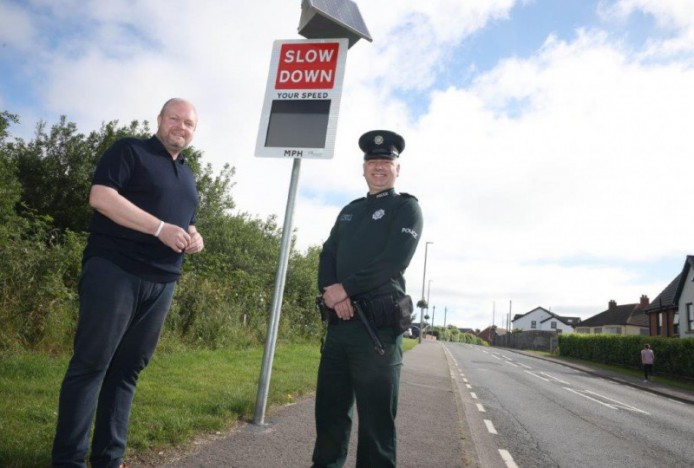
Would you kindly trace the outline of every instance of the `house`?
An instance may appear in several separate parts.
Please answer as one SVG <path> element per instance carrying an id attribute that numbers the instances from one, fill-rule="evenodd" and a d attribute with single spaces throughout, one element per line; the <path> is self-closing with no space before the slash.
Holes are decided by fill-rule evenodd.
<path id="1" fill-rule="evenodd" d="M 676 337 L 694 337 L 694 256 L 689 255 L 686 259 L 682 271 L 673 280 L 655 299 L 645 310 L 649 320 L 649 334 L 653 336 Z"/>
<path id="2" fill-rule="evenodd" d="M 608 304 L 608 309 L 582 321 L 576 329 L 576 333 L 599 334 L 648 335 L 648 317 L 645 312 L 645 308 L 649 306 L 649 300 L 647 296 L 642 295 L 639 303 L 619 305 L 614 300 L 610 300 Z"/>
<path id="3" fill-rule="evenodd" d="M 580 317 L 568 317 L 560 316 L 542 307 L 538 307 L 524 314 L 519 314 L 515 315 L 512 321 L 513 329 L 521 329 L 525 331 L 536 330 L 540 330 L 559 331 L 563 333 L 572 333 L 575 327 L 580 321 Z"/>

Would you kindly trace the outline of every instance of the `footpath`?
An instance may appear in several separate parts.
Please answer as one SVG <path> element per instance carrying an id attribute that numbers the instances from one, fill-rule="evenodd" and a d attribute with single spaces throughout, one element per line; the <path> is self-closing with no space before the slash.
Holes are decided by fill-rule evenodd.
<path id="1" fill-rule="evenodd" d="M 398 413 L 396 421 L 398 437 L 398 467 L 404 468 L 428 466 L 445 467 L 479 467 L 478 457 L 468 429 L 454 374 L 455 365 L 450 360 L 441 342 L 425 341 L 404 354 L 404 364 L 402 369 Z M 153 463 L 128 460 L 128 466 L 133 468 L 152 467 L 200 468 L 215 467 L 244 468 L 293 468 L 310 466 L 315 432 L 314 425 L 314 398 L 307 397 L 292 405 L 269 408 L 263 426 L 244 423 L 229 433 L 210 440 L 204 440 L 182 450 L 183 454 L 166 456 L 166 462 Z M 660 384 L 656 375 L 655 381 L 643 383 L 641 379 L 614 372 L 541 355 L 507 348 L 494 348 L 552 362 L 694 405 L 694 393 Z M 355 467 L 357 419 L 356 412 L 346 467 Z"/>
<path id="2" fill-rule="evenodd" d="M 419 467 L 426 466 L 449 467 L 477 467 L 473 444 L 467 438 L 468 433 L 458 393 L 454 385 L 448 360 L 442 343 L 425 341 L 405 353 L 401 376 L 398 414 L 396 419 L 398 439 L 398 467 Z M 245 423 L 229 434 L 216 440 L 199 443 L 189 452 L 164 464 L 153 465 L 126 460 L 131 468 L 149 466 L 185 468 L 210 467 L 250 468 L 310 467 L 315 433 L 314 424 L 314 398 L 308 397 L 292 405 L 268 409 L 264 427 Z M 357 418 L 355 408 L 355 418 L 346 467 L 355 467 Z"/>

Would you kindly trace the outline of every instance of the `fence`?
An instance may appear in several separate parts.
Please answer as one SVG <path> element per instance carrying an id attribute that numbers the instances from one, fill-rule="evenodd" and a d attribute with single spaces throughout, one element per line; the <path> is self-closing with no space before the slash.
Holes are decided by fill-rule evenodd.
<path id="1" fill-rule="evenodd" d="M 536 330 L 534 331 L 525 331 L 513 333 L 508 333 L 501 335 L 493 334 L 491 345 L 496 346 L 518 349 L 553 352 L 558 348 L 558 333 L 555 331 L 548 331 Z"/>

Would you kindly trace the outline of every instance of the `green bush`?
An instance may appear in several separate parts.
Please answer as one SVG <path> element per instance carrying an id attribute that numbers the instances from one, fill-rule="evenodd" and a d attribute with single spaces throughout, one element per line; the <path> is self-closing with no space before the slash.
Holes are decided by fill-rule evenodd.
<path id="1" fill-rule="evenodd" d="M 151 134 L 147 122 L 120 126 L 116 121 L 104 124 L 100 130 L 84 135 L 64 117 L 50 128 L 43 122 L 38 123 L 35 138 L 26 142 L 20 138 L 11 139 L 9 129 L 20 120 L 13 114 L 0 111 L 0 354 L 24 350 L 55 353 L 71 352 L 78 313 L 77 285 L 81 270 L 81 259 L 87 235 L 87 225 L 92 212 L 87 200 L 94 166 L 99 157 L 116 139 L 126 136 L 145 136 Z M 194 172 L 200 200 L 197 225 L 205 240 L 205 250 L 199 254 L 187 257 L 162 337 L 166 346 L 188 345 L 211 348 L 230 347 L 242 348 L 263 343 L 266 339 L 282 232 L 273 215 L 264 221 L 246 213 L 233 213 L 235 206 L 232 195 L 234 168 L 227 165 L 216 175 L 210 164 L 202 165 L 202 152 L 190 147 L 185 150 L 186 162 Z M 292 251 L 289 261 L 278 338 L 290 342 L 316 340 L 321 334 L 314 303 L 319 249 L 315 247 L 304 254 Z"/>
<path id="2" fill-rule="evenodd" d="M 53 353 L 63 351 L 71 346 L 77 316 L 77 298 L 76 291 L 85 236 L 67 232 L 61 243 L 51 243 L 52 233 L 40 219 L 25 223 L 32 226 L 30 235 L 23 237 L 0 232 L 3 247 L 0 252 L 0 351 L 10 351 L 20 349 L 30 349 Z"/>

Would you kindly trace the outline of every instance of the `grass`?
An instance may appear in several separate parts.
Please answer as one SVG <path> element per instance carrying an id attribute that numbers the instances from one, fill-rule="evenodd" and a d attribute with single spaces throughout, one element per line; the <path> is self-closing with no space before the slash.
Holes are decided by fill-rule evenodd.
<path id="1" fill-rule="evenodd" d="M 141 373 L 132 409 L 127 457 L 148 458 L 158 452 L 187 444 L 199 436 L 227 431 L 243 420 L 252 420 L 254 410 L 263 349 L 233 350 L 185 350 L 166 347 L 155 354 L 147 369 Z M 50 451 L 55 428 L 59 388 L 67 365 L 67 357 L 51 357 L 34 353 L 0 357 L 0 467 L 50 467 Z M 275 353 L 267 406 L 288 404 L 314 391 L 320 352 L 317 344 L 305 345 L 278 345 Z M 416 346 L 418 340 L 404 339 L 402 348 L 406 351 Z"/>
<path id="2" fill-rule="evenodd" d="M 130 427 L 128 457 L 137 452 L 156 451 L 184 443 L 197 435 L 217 432 L 232 427 L 240 420 L 252 420 L 263 353 L 263 349 L 213 351 L 193 350 L 158 353 L 140 377 L 133 406 Z M 31 467 L 50 466 L 50 450 L 55 429 L 56 413 L 59 388 L 67 363 L 67 357 L 51 357 L 34 354 L 24 354 L 0 359 L 0 455 L 0 466 L 15 467 Z M 319 355 L 318 345 L 285 345 L 276 347 L 267 405 L 285 404 L 314 391 Z"/>

